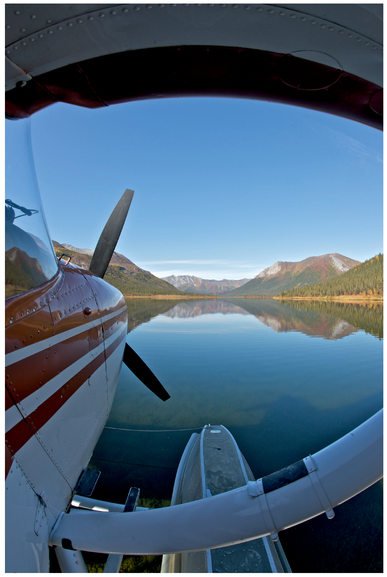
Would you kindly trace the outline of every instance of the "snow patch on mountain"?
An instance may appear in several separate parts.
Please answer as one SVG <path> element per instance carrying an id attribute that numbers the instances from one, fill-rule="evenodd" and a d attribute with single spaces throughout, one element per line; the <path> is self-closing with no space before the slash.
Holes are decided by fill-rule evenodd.
<path id="1" fill-rule="evenodd" d="M 81 249 L 68 244 L 62 243 L 62 246 L 71 251 L 82 254 L 85 254 L 89 256 L 93 256 L 94 250 L 88 249 Z"/>
<path id="2" fill-rule="evenodd" d="M 250 279 L 229 280 L 227 279 L 220 280 L 208 279 L 204 279 L 190 275 L 171 275 L 162 279 L 174 286 L 176 288 L 185 292 L 193 292 L 205 294 L 222 294 L 239 287 L 248 282 Z"/>
<path id="3" fill-rule="evenodd" d="M 282 261 L 277 261 L 277 262 L 262 271 L 258 274 L 256 278 L 259 278 L 267 276 L 273 276 L 278 273 L 281 269 Z"/>
<path id="4" fill-rule="evenodd" d="M 352 268 L 352 266 L 350 266 L 342 260 L 341 260 L 337 255 L 333 254 L 328 255 L 331 257 L 334 266 L 340 273 L 346 272 Z"/>
<path id="5" fill-rule="evenodd" d="M 199 286 L 201 283 L 201 279 L 197 277 L 188 275 L 178 275 L 180 276 L 170 275 L 172 276 L 165 277 L 161 280 L 164 280 L 168 282 L 174 286 L 175 288 L 179 288 L 184 285 L 195 286 Z"/>

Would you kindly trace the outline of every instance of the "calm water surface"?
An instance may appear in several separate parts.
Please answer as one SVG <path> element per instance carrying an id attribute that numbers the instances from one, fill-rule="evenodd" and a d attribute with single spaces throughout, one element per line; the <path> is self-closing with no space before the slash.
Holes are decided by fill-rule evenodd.
<path id="1" fill-rule="evenodd" d="M 128 301 L 131 332 L 127 341 L 153 370 L 172 397 L 164 404 L 139 382 L 127 368 L 123 366 L 111 415 L 94 453 L 92 464 L 103 472 L 95 492 L 96 497 L 124 502 L 129 486 L 140 486 L 142 498 L 162 500 L 170 499 L 177 466 L 190 435 L 207 423 L 224 425 L 231 431 L 257 478 L 273 472 L 323 448 L 360 424 L 380 409 L 383 401 L 382 306 L 345 305 L 322 303 L 284 303 L 270 298 L 172 302 L 168 301 Z M 294 572 L 359 572 L 382 571 L 382 486 L 378 483 L 365 492 L 337 508 L 335 518 L 330 521 L 324 515 L 281 533 L 280 538 Z"/>

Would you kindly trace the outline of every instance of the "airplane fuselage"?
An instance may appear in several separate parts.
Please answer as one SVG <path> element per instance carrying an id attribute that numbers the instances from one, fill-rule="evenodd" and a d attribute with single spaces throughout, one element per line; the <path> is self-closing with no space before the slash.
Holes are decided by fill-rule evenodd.
<path id="1" fill-rule="evenodd" d="M 57 275 L 42 286 L 6 300 L 5 317 L 6 412 L 5 417 L 6 439 L 6 473 L 7 571 L 49 571 L 48 536 L 59 514 L 68 507 L 78 478 L 88 463 L 94 448 L 109 415 L 121 366 L 127 331 L 127 308 L 122 293 L 101 279 L 84 270 L 60 262 Z"/>

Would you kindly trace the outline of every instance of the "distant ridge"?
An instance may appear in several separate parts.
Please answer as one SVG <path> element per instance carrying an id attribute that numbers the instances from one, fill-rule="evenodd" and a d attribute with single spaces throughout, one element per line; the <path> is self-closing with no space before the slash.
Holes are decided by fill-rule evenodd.
<path id="1" fill-rule="evenodd" d="M 382 300 L 384 291 L 383 284 L 383 256 L 380 252 L 379 254 L 354 267 L 340 275 L 324 281 L 320 283 L 310 284 L 303 287 L 296 287 L 287 291 L 281 291 L 280 296 L 285 298 L 302 297 L 339 297 L 344 295 L 355 297 L 359 295 L 363 297 L 371 297 L 377 300 Z"/>
<path id="2" fill-rule="evenodd" d="M 262 271 L 252 280 L 247 279 L 231 280 L 210 280 L 190 275 L 169 276 L 162 279 L 139 267 L 125 256 L 114 252 L 106 274 L 105 280 L 115 286 L 126 296 L 140 296 L 161 294 L 170 295 L 181 295 L 186 293 L 206 295 L 241 296 L 273 296 L 296 287 L 302 287 L 322 282 L 339 276 L 357 266 L 361 262 L 336 253 L 331 253 L 315 257 L 310 257 L 298 262 L 285 262 L 279 261 Z M 61 244 L 53 240 L 54 247 L 58 256 L 64 253 L 70 255 L 72 263 L 88 270 L 94 250 L 80 249 L 66 243 Z"/>
<path id="3" fill-rule="evenodd" d="M 114 252 L 107 270 L 104 280 L 105 280 L 120 290 L 124 296 L 181 295 L 182 293 L 171 285 L 163 280 L 156 277 L 149 272 L 139 267 L 125 256 L 118 253 Z M 90 265 L 92 255 L 94 251 L 87 249 L 79 249 L 68 244 L 60 243 L 53 241 L 55 251 L 58 256 L 65 253 L 71 256 L 71 263 L 88 270 Z"/>
<path id="4" fill-rule="evenodd" d="M 248 282 L 251 279 L 229 280 L 225 279 L 221 280 L 209 280 L 194 276 L 188 275 L 172 275 L 167 277 L 163 277 L 163 280 L 169 283 L 180 290 L 186 292 L 202 294 L 222 294 L 232 290 L 241 286 Z"/>
<path id="5" fill-rule="evenodd" d="M 313 284 L 321 282 L 342 274 L 360 263 L 361 262 L 336 253 L 331 253 L 315 257 L 310 257 L 298 262 L 285 262 L 279 261 L 262 271 L 253 279 L 241 287 L 230 292 L 228 296 L 273 296 L 278 294 L 283 291 L 289 290 L 295 287 L 301 287 L 307 284 Z"/>
<path id="6" fill-rule="evenodd" d="M 94 250 L 88 249 L 81 249 L 65 243 L 64 244 L 60 246 L 62 246 L 68 250 L 78 253 L 83 254 L 85 254 L 89 256 L 92 256 L 94 252 Z"/>
<path id="7" fill-rule="evenodd" d="M 72 258 L 72 262 L 81 266 L 88 269 L 94 250 L 82 248 L 84 249 L 80 249 L 69 244 L 63 243 L 61 244 L 56 241 L 53 241 L 54 248 L 57 249 L 63 248 L 65 250 L 74 253 Z M 110 262 L 111 265 L 118 265 L 122 266 L 126 269 L 131 272 L 135 270 L 139 271 L 148 272 L 142 269 L 136 265 L 130 260 L 126 257 L 116 252 L 114 252 Z M 77 262 L 77 261 L 81 260 L 84 264 L 82 265 Z M 91 258 L 84 258 L 79 255 L 84 255 Z"/>

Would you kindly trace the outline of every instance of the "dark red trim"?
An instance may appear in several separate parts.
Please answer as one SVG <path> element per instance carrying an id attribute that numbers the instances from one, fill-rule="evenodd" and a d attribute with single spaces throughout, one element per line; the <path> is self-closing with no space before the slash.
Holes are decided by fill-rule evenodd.
<path id="1" fill-rule="evenodd" d="M 48 347 L 26 359 L 21 360 L 6 367 L 6 386 L 15 403 L 19 403 L 43 386 L 57 375 L 96 348 L 116 331 L 121 329 L 124 322 L 122 318 L 125 313 L 122 313 L 111 322 L 111 326 L 103 329 L 99 326 L 88 330 L 53 346 Z M 26 370 L 28 366 L 28 378 L 26 378 Z M 6 399 L 6 409 L 10 408 Z"/>
<path id="2" fill-rule="evenodd" d="M 10 392 L 16 403 L 20 403 L 27 397 L 36 391 L 61 372 L 95 348 L 102 342 L 102 336 L 98 339 L 98 333 L 103 331 L 97 328 L 87 330 L 87 333 L 82 333 L 55 346 L 43 350 L 26 359 L 13 364 L 6 368 L 6 386 Z M 28 377 L 26 374 L 26 367 L 28 367 Z"/>
<path id="3" fill-rule="evenodd" d="M 90 108 L 143 99 L 178 96 L 223 96 L 264 100 L 295 105 L 330 113 L 356 120 L 380 129 L 382 128 L 382 108 L 381 87 L 345 72 L 340 72 L 330 67 L 287 55 L 245 48 L 214 46 L 176 46 L 135 50 L 103 56 L 67 66 L 41 75 L 25 85 L 6 92 L 6 112 L 14 116 L 25 117 L 55 102 L 60 101 Z M 119 71 L 130 71 L 130 82 L 124 82 Z"/>
<path id="4" fill-rule="evenodd" d="M 54 278 L 40 287 L 6 300 L 6 318 L 5 345 L 6 353 L 22 350 L 30 345 L 39 343 L 44 349 L 6 367 L 6 389 L 5 406 L 6 410 L 20 403 L 27 397 L 78 360 L 83 358 L 118 330 L 127 325 L 127 311 L 124 298 L 119 291 L 101 279 L 84 270 L 60 264 L 60 270 Z M 122 342 L 126 337 L 126 329 L 111 345 L 90 362 L 31 414 L 23 419 L 6 434 L 6 467 L 8 471 L 13 455 L 43 426 L 52 418 L 55 414 L 105 361 Z M 49 346 L 48 339 L 57 335 L 63 335 L 64 340 L 56 345 Z M 86 328 L 78 335 L 68 338 L 66 334 L 70 329 L 79 328 Z M 109 320 L 104 317 L 112 313 L 118 313 L 113 319 Z M 97 327 L 88 327 L 89 323 L 98 319 Z"/>
<path id="5" fill-rule="evenodd" d="M 6 443 L 13 455 L 35 434 L 39 431 L 72 396 L 87 380 L 96 371 L 102 366 L 105 361 L 105 352 L 102 352 L 71 379 L 67 382 L 55 393 L 26 418 L 21 421 L 6 434 Z M 109 358 L 126 337 L 125 333 L 120 337 L 106 349 L 106 358 Z"/>
<path id="6" fill-rule="evenodd" d="M 6 328 L 6 353 L 10 353 L 38 343 L 45 347 L 42 351 L 6 367 L 6 386 L 16 405 L 62 371 L 102 343 L 112 332 L 107 327 L 113 325 L 113 332 L 127 322 L 127 309 L 110 321 L 103 320 L 105 316 L 118 311 L 125 306 L 125 301 L 119 291 L 101 279 L 97 278 L 85 271 L 71 267 L 62 267 L 61 272 L 51 281 L 34 290 L 6 301 L 6 317 L 8 321 Z M 67 339 L 51 347 L 47 339 L 61 334 Z M 84 327 L 84 331 L 77 336 L 66 338 L 66 332 L 74 328 Z M 92 329 L 86 326 L 93 321 L 98 321 L 98 326 Z M 90 314 L 84 314 L 86 308 L 90 310 Z M 97 298 L 101 305 L 97 306 Z"/>

